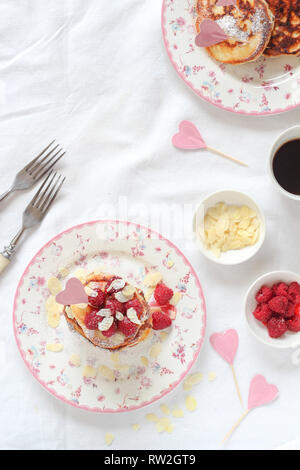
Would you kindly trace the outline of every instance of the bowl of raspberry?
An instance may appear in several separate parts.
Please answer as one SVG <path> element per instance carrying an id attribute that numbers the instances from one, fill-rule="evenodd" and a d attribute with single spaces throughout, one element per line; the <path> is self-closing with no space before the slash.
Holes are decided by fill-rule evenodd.
<path id="1" fill-rule="evenodd" d="M 274 271 L 266 274 L 258 278 L 250 287 L 245 298 L 245 308 L 246 320 L 249 328 L 256 338 L 267 345 L 278 348 L 292 348 L 300 345 L 300 275 L 292 272 L 284 271 Z"/>

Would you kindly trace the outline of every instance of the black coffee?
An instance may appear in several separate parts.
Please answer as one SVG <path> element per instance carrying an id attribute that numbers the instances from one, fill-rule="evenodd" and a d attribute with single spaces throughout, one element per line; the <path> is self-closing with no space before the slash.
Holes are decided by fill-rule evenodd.
<path id="1" fill-rule="evenodd" d="M 282 145 L 277 151 L 274 157 L 273 162 L 273 169 L 274 175 L 279 184 L 288 192 L 296 195 L 300 195 L 300 139 L 296 139 L 287 142 Z"/>

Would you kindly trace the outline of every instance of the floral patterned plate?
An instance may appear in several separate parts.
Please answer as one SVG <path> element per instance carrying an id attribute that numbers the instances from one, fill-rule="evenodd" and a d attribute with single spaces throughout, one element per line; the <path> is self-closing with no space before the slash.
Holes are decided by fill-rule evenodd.
<path id="1" fill-rule="evenodd" d="M 176 71 L 189 87 L 205 100 L 221 108 L 234 112 L 253 115 L 275 114 L 300 106 L 300 57 L 294 57 L 284 56 L 276 58 L 269 58 L 262 56 L 255 62 L 235 66 L 222 64 L 211 58 L 204 49 L 195 46 L 195 25 L 196 13 L 195 8 L 196 0 L 163 0 L 162 13 L 162 29 L 165 45 L 170 59 Z"/>
<path id="2" fill-rule="evenodd" d="M 56 397 L 76 407 L 95 412 L 122 412 L 137 409 L 152 403 L 172 391 L 182 380 L 191 368 L 199 353 L 204 339 L 206 319 L 205 302 L 197 275 L 185 257 L 171 242 L 149 229 L 129 222 L 107 221 L 96 221 L 74 227 L 58 235 L 46 244 L 35 256 L 25 271 L 19 283 L 15 297 L 13 318 L 16 341 L 25 363 L 38 382 Z M 47 280 L 54 276 L 59 278 L 64 273 L 60 283 L 64 286 L 68 278 L 76 276 L 80 268 L 90 272 L 97 269 L 120 275 L 133 284 L 143 289 L 142 281 L 149 269 L 155 269 L 160 271 L 166 284 L 176 291 L 180 291 L 182 296 L 177 308 L 177 316 L 169 332 L 154 332 L 149 339 L 127 351 L 121 351 L 117 356 L 95 347 L 68 326 L 63 315 L 57 328 L 51 328 L 47 323 L 45 303 L 50 294 L 47 285 Z M 61 352 L 52 352 L 45 346 L 49 344 L 61 343 L 64 347 Z M 96 377 L 84 374 L 85 367 L 96 372 Z M 76 354 L 77 362 L 69 359 Z"/>

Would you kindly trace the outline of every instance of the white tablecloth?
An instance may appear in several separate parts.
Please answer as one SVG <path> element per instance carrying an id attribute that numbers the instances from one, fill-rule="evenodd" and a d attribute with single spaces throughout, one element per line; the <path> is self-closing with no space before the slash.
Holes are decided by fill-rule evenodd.
<path id="1" fill-rule="evenodd" d="M 243 396 L 246 402 L 250 379 L 259 372 L 280 389 L 280 396 L 276 402 L 251 412 L 227 444 L 228 449 L 253 448 L 275 448 L 299 436 L 300 367 L 292 364 L 290 351 L 272 350 L 257 342 L 248 331 L 243 318 L 243 297 L 248 286 L 257 276 L 274 269 L 297 270 L 299 261 L 299 205 L 282 197 L 269 182 L 266 169 L 269 146 L 280 131 L 299 122 L 300 109 L 282 115 L 260 118 L 229 114 L 202 101 L 189 90 L 172 69 L 163 45 L 160 27 L 161 0 L 128 0 L 124 2 L 108 2 L 104 0 L 65 0 L 46 2 L 35 0 L 2 0 L 0 7 L 0 78 L 1 82 L 0 127 L 0 188 L 6 189 L 16 171 L 54 137 L 68 150 L 60 169 L 68 178 L 63 192 L 40 227 L 27 235 L 9 269 L 0 278 L 2 328 L 0 332 L 0 447 L 4 449 L 105 449 L 104 434 L 109 431 L 116 436 L 110 449 L 214 449 L 241 413 L 229 367 L 211 348 L 208 340 L 210 333 L 232 327 L 239 331 L 240 345 L 235 365 Z M 178 204 L 196 204 L 206 193 L 225 188 L 241 190 L 253 196 L 265 211 L 267 222 L 267 239 L 259 255 L 246 264 L 234 267 L 223 267 L 208 261 L 165 224 L 152 227 L 172 239 L 188 256 L 198 273 L 207 301 L 207 337 L 195 369 L 204 374 L 204 379 L 192 392 L 198 403 L 197 411 L 175 421 L 174 434 L 158 434 L 153 425 L 145 420 L 145 410 L 129 414 L 102 416 L 77 410 L 48 395 L 31 376 L 22 362 L 15 343 L 12 326 L 13 296 L 20 276 L 38 248 L 57 233 L 77 223 L 107 217 L 108 204 L 117 205 L 120 196 L 127 197 L 129 219 L 148 224 L 147 211 L 135 204 L 141 203 L 148 207 Z M 170 140 L 182 118 L 197 123 L 209 144 L 249 162 L 250 168 L 246 169 L 205 152 L 184 153 L 172 148 Z M 32 191 L 14 196 L 1 205 L 1 246 L 7 243 L 18 227 L 22 209 L 32 196 Z M 181 387 L 164 402 L 171 406 L 174 402 L 184 409 L 184 393 Z M 140 431 L 134 432 L 130 426 L 134 423 L 142 424 Z M 207 380 L 210 372 L 217 373 L 214 381 Z M 146 410 L 157 412 L 158 404 Z"/>

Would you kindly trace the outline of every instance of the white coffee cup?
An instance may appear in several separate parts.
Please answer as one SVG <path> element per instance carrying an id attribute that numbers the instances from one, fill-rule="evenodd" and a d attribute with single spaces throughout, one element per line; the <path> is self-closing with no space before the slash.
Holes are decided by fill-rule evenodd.
<path id="1" fill-rule="evenodd" d="M 277 180 L 274 174 L 273 167 L 273 161 L 277 151 L 283 144 L 292 140 L 296 139 L 300 139 L 300 125 L 296 125 L 296 126 L 289 128 L 281 134 L 278 137 L 274 143 L 271 149 L 270 154 L 268 168 L 269 166 L 269 173 L 273 182 L 278 190 L 283 194 L 293 200 L 300 201 L 300 196 L 289 192 L 283 188 Z"/>

